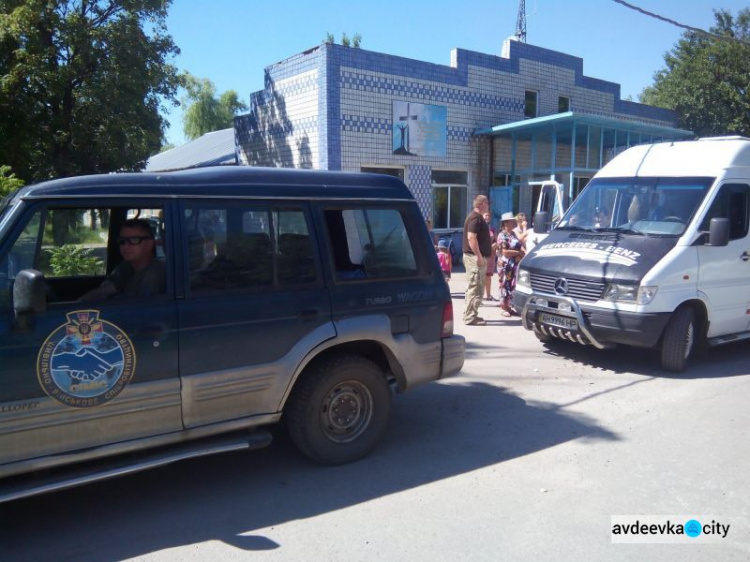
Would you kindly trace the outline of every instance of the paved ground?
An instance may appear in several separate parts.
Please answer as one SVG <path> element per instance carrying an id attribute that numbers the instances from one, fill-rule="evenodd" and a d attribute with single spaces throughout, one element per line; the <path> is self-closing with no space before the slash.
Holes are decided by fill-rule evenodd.
<path id="1" fill-rule="evenodd" d="M 388 434 L 376 452 L 365 460 L 343 467 L 321 468 L 302 460 L 282 434 L 269 449 L 196 460 L 113 481 L 0 506 L 0 560 L 332 560 L 339 561 L 572 560 L 746 560 L 750 558 L 748 483 L 750 448 L 747 443 L 750 345 L 736 345 L 718 350 L 679 378 L 660 371 L 655 354 L 629 349 L 606 352 L 571 345 L 543 346 L 514 319 L 501 318 L 499 308 L 482 308 L 488 327 L 461 326 L 463 275 L 457 274 L 452 282 L 457 330 L 468 338 L 467 362 L 461 375 L 397 397 Z M 672 515 L 704 515 L 731 526 L 728 536 L 716 544 L 611 544 L 611 515 Z"/>

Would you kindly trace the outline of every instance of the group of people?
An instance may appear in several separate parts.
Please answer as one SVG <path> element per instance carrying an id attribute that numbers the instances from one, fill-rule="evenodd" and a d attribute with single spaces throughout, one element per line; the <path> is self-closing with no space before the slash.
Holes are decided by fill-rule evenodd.
<path id="1" fill-rule="evenodd" d="M 517 316 L 518 312 L 512 307 L 512 297 L 515 287 L 518 264 L 525 254 L 525 244 L 528 233 L 526 217 L 522 212 L 515 216 L 510 212 L 504 213 L 500 219 L 500 228 L 497 235 L 492 228 L 488 197 L 479 194 L 474 200 L 472 210 L 466 218 L 463 233 L 463 256 L 467 284 L 465 298 L 464 323 L 468 325 L 485 325 L 485 320 L 478 314 L 483 297 L 494 302 L 491 292 L 492 277 L 495 270 L 498 274 L 500 292 L 499 305 L 503 316 Z"/>

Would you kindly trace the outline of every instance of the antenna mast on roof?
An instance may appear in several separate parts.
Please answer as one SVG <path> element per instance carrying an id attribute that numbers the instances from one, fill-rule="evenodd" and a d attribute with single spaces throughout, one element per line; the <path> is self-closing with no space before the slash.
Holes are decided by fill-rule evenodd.
<path id="1" fill-rule="evenodd" d="M 526 21 L 525 0 L 519 0 L 519 5 L 515 37 L 520 42 L 526 43 Z"/>

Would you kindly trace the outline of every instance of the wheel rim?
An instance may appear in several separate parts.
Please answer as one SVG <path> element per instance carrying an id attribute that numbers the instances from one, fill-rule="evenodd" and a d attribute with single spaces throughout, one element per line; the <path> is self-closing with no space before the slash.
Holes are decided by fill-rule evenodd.
<path id="1" fill-rule="evenodd" d="M 321 423 L 326 437 L 332 441 L 339 443 L 344 443 L 352 441 L 361 435 L 367 428 L 372 418 L 374 401 L 370 392 L 367 387 L 357 381 L 346 381 L 333 387 L 326 397 L 321 410 Z"/>
<path id="2" fill-rule="evenodd" d="M 694 326 L 692 321 L 688 325 L 685 336 L 684 358 L 688 359 L 692 349 L 694 342 Z"/>

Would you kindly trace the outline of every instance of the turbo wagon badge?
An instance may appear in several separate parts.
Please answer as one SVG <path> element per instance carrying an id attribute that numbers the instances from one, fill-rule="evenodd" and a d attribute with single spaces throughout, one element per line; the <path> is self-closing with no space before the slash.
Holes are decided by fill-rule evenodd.
<path id="1" fill-rule="evenodd" d="M 73 407 L 89 407 L 102 405 L 116 397 L 129 383 L 135 371 L 136 359 L 134 347 L 125 333 L 117 326 L 100 318 L 100 312 L 95 310 L 81 310 L 66 314 L 68 322 L 60 326 L 50 334 L 40 350 L 37 360 L 37 375 L 41 386 L 48 395 L 63 404 Z"/>

